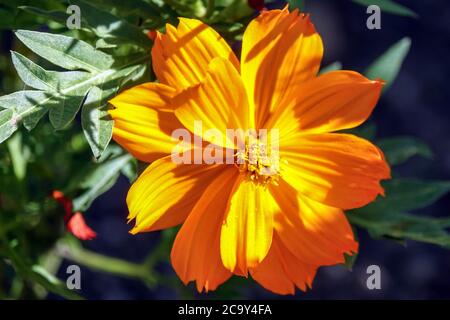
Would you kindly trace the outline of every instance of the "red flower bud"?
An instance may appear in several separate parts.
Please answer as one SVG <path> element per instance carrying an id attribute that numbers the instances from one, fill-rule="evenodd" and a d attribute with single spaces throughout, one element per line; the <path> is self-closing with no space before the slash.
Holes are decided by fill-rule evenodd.
<path id="1" fill-rule="evenodd" d="M 91 240 L 96 237 L 96 233 L 87 225 L 82 214 L 80 212 L 72 213 L 73 207 L 72 200 L 64 195 L 64 193 L 58 190 L 54 190 L 52 194 L 52 198 L 61 204 L 65 210 L 64 221 L 66 225 L 66 229 L 70 232 L 76 237 L 81 240 Z"/>

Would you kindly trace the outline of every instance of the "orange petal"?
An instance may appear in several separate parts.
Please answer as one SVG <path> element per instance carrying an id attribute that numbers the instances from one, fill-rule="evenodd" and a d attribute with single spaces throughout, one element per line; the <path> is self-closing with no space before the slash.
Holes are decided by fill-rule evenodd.
<path id="1" fill-rule="evenodd" d="M 176 238 L 172 248 L 171 257 L 172 264 L 176 272 L 182 281 L 186 284 L 191 281 L 196 281 L 198 291 L 201 292 L 205 289 L 205 291 L 214 290 L 231 276 L 231 272 L 226 269 L 223 265 L 220 256 L 220 229 L 222 224 L 223 218 L 228 202 L 228 197 L 236 180 L 238 171 L 231 167 L 229 167 L 218 176 L 207 188 L 185 221 Z"/>
<path id="2" fill-rule="evenodd" d="M 275 186 L 271 187 L 271 191 L 278 204 L 280 209 L 275 216 L 274 226 L 277 234 L 285 247 L 300 260 L 308 264 L 317 266 L 326 265 L 332 265 L 344 262 L 344 253 L 350 254 L 357 251 L 359 245 L 354 239 L 352 230 L 342 210 L 322 204 L 299 194 L 285 182 L 281 180 L 279 186 Z"/>
<path id="3" fill-rule="evenodd" d="M 172 139 L 171 135 L 174 130 L 183 127 L 174 114 L 170 101 L 176 91 L 168 86 L 156 83 L 146 83 L 127 90 L 118 95 L 109 102 L 117 108 L 108 111 L 114 120 L 113 139 L 139 160 L 146 162 L 151 162 L 172 152 L 179 141 Z M 190 143 L 186 143 L 182 148 L 184 150 L 190 148 Z"/>
<path id="4" fill-rule="evenodd" d="M 134 234 L 139 232 L 152 231 L 172 227 L 183 222 L 209 184 L 213 181 L 214 177 L 224 168 L 223 166 L 213 165 L 186 164 L 178 165 L 172 162 L 171 156 L 167 156 L 152 163 L 138 178 L 133 184 L 128 193 L 127 198 L 127 202 L 130 213 L 128 219 L 136 219 L 136 225 L 130 232 Z"/>
<path id="5" fill-rule="evenodd" d="M 217 145 L 229 148 L 235 148 L 235 140 L 227 136 L 226 129 L 238 129 L 247 130 L 251 125 L 252 118 L 248 109 L 248 102 L 243 83 L 238 73 L 231 63 L 224 59 L 220 58 L 215 58 L 209 66 L 208 72 L 203 82 L 196 86 L 188 89 L 177 95 L 173 102 L 176 108 L 175 114 L 182 124 L 192 132 L 198 135 L 202 135 L 203 139 Z M 196 128 L 196 122 L 201 124 L 201 130 Z M 210 136 L 206 131 L 218 133 Z"/>
<path id="6" fill-rule="evenodd" d="M 211 28 L 199 20 L 183 18 L 179 18 L 180 22 L 177 28 L 167 24 L 166 27 L 166 34 L 157 33 L 152 52 L 152 60 L 154 71 L 160 82 L 171 86 L 175 88 L 185 88 L 191 86 L 200 82 L 206 74 L 207 67 L 212 60 L 217 57 L 222 57 L 230 61 L 238 71 L 239 69 L 239 63 L 236 57 L 224 39 L 216 32 Z"/>
<path id="7" fill-rule="evenodd" d="M 345 209 L 350 209 L 363 206 L 375 200 L 378 194 L 383 194 L 383 189 L 380 185 L 380 180 L 390 178 L 390 169 L 384 158 L 383 154 L 378 148 L 368 141 L 349 134 L 328 133 L 330 134 L 305 135 L 298 139 L 296 145 L 280 147 L 281 169 L 283 179 L 301 193 L 319 202 L 332 206 Z"/>
<path id="8" fill-rule="evenodd" d="M 271 248 L 265 259 L 262 262 L 257 268 L 251 270 L 251 274 L 254 280 L 256 281 L 265 288 L 277 294 L 295 294 L 295 287 L 296 287 L 303 291 L 306 291 L 308 287 L 311 288 L 317 267 L 303 262 L 296 257 L 283 245 L 278 236 L 274 234 Z"/>
<path id="9" fill-rule="evenodd" d="M 295 10 L 289 14 L 287 7 L 283 10 L 276 10 L 264 11 L 248 25 L 243 37 L 241 64 L 241 74 L 248 92 L 251 108 L 256 110 L 256 123 L 259 129 L 269 116 L 279 105 L 283 97 L 290 92 L 295 92 L 299 84 L 315 76 L 319 69 L 323 53 L 323 47 L 321 39 L 307 15 L 300 14 Z"/>
<path id="10" fill-rule="evenodd" d="M 320 76 L 301 85 L 295 92 L 290 92 L 281 103 L 283 110 L 271 117 L 264 128 L 278 128 L 281 133 L 280 145 L 291 143 L 296 143 L 296 139 L 299 134 L 310 133 L 321 133 L 353 128 L 361 124 L 369 117 L 379 98 L 383 82 L 370 80 L 356 72 L 348 71 L 334 71 Z"/>
<path id="11" fill-rule="evenodd" d="M 236 182 L 224 223 L 222 226 L 220 243 L 221 255 L 224 266 L 229 270 L 237 274 L 247 276 L 247 269 L 255 267 L 264 259 L 268 252 L 272 241 L 273 223 L 273 214 L 277 210 L 276 203 L 265 186 L 253 182 L 242 177 Z"/>

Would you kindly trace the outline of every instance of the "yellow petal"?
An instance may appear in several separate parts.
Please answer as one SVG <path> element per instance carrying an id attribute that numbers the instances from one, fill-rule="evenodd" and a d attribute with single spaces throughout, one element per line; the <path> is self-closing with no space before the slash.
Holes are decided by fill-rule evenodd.
<path id="1" fill-rule="evenodd" d="M 254 280 L 256 281 L 265 288 L 277 294 L 295 294 L 295 287 L 296 287 L 303 291 L 307 291 L 307 287 L 311 288 L 317 267 L 303 262 L 296 257 L 285 247 L 276 234 L 274 234 L 271 248 L 266 257 L 259 266 L 251 270 L 251 274 Z"/>
<path id="2" fill-rule="evenodd" d="M 370 142 L 352 135 L 329 133 L 331 134 L 306 135 L 297 140 L 297 145 L 283 146 L 280 151 L 282 178 L 301 193 L 319 202 L 332 206 L 345 209 L 350 209 L 363 206 L 375 200 L 378 194 L 383 194 L 383 189 L 380 185 L 380 180 L 390 178 L 390 170 L 381 151 Z"/>
<path id="3" fill-rule="evenodd" d="M 227 59 L 239 71 L 239 62 L 231 49 L 223 38 L 214 30 L 199 20 L 183 18 L 179 18 L 180 22 L 177 28 L 170 25 L 166 25 L 166 34 L 162 34 L 158 32 L 152 51 L 152 61 L 155 74 L 160 82 L 171 86 L 175 88 L 183 88 L 191 86 L 200 82 L 206 74 L 207 67 L 212 60 L 217 57 L 221 57 Z"/>
<path id="4" fill-rule="evenodd" d="M 176 108 L 175 114 L 182 124 L 192 132 L 198 135 L 202 135 L 203 139 L 217 145 L 233 149 L 236 142 L 227 135 L 227 129 L 238 129 L 247 130 L 251 125 L 252 117 L 249 112 L 247 98 L 242 81 L 238 73 L 231 63 L 224 59 L 220 58 L 215 58 L 209 66 L 208 72 L 204 80 L 201 84 L 190 88 L 177 95 L 173 102 Z M 208 135 L 206 131 L 212 132 L 213 130 L 218 133 L 214 135 Z M 196 122 L 201 124 L 201 130 L 196 128 Z"/>
<path id="5" fill-rule="evenodd" d="M 127 202 L 130 213 L 128 219 L 136 219 L 136 223 L 131 233 L 135 234 L 141 232 L 163 229 L 177 225 L 183 222 L 204 191 L 218 173 L 222 171 L 225 167 L 216 165 L 211 165 L 187 164 L 177 165 L 173 163 L 171 157 L 167 156 L 156 161 L 149 165 L 133 184 L 127 196 Z"/>
<path id="6" fill-rule="evenodd" d="M 114 120 L 113 139 L 139 160 L 146 162 L 151 162 L 161 157 L 169 154 L 173 151 L 175 146 L 181 147 L 178 151 L 183 151 L 191 148 L 190 142 L 179 146 L 178 141 L 173 140 L 171 136 L 173 130 L 183 127 L 174 114 L 172 108 L 170 101 L 176 91 L 168 86 L 156 83 L 146 83 L 127 90 L 121 93 L 109 101 L 116 108 L 108 111 Z"/>
<path id="7" fill-rule="evenodd" d="M 370 115 L 380 96 L 382 85 L 381 81 L 372 81 L 356 72 L 348 71 L 334 71 L 320 76 L 303 84 L 294 92 L 290 92 L 280 104 L 284 107 L 279 113 L 274 114 L 264 126 L 266 128 L 279 128 L 281 138 L 280 145 L 295 144 L 298 135 L 304 134 L 328 132 L 353 128 L 364 122 Z"/>
<path id="8" fill-rule="evenodd" d="M 256 124 L 259 129 L 273 111 L 280 106 L 280 102 L 286 94 L 296 90 L 301 83 L 315 76 L 319 69 L 323 53 L 323 47 L 321 39 L 310 20 L 309 16 L 298 13 L 297 9 L 290 13 L 287 8 L 283 10 L 272 10 L 263 12 L 249 24 L 244 34 L 241 61 L 241 74 L 247 90 L 251 107 L 256 109 Z"/>
<path id="9" fill-rule="evenodd" d="M 337 208 L 327 206 L 306 197 L 300 194 L 281 179 L 279 186 L 271 187 L 271 192 L 279 205 L 280 209 L 275 215 L 274 225 L 276 233 L 286 248 L 301 261 L 308 264 L 317 266 L 326 265 L 332 265 L 344 262 L 344 253 L 351 254 L 357 251 L 359 245 L 354 239 L 352 230 L 342 210 Z"/>
<path id="10" fill-rule="evenodd" d="M 182 281 L 186 284 L 191 281 L 196 281 L 198 292 L 214 290 L 231 276 L 231 272 L 226 269 L 223 265 L 220 256 L 220 229 L 222 224 L 223 218 L 228 202 L 228 198 L 237 177 L 238 171 L 231 167 L 226 169 L 211 183 L 197 202 L 178 233 L 172 248 L 171 257 L 172 264 L 176 272 Z"/>
<path id="11" fill-rule="evenodd" d="M 273 223 L 273 213 L 277 210 L 275 202 L 267 188 L 254 182 L 241 177 L 235 185 L 235 190 L 231 197 L 228 211 L 221 232 L 220 246 L 222 261 L 227 269 L 237 274 L 243 275 L 247 275 L 247 269 L 255 267 L 264 259 L 268 252 L 272 241 Z"/>

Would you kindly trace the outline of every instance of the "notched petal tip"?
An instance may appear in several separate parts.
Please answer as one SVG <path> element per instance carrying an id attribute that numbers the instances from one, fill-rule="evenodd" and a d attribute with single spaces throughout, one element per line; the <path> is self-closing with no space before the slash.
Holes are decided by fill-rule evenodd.
<path id="1" fill-rule="evenodd" d="M 185 88 L 197 83 L 203 79 L 207 67 L 210 61 L 216 57 L 223 57 L 229 59 L 238 70 L 239 68 L 239 62 L 231 49 L 227 43 L 216 31 L 200 20 L 180 17 L 177 28 L 170 24 L 166 24 L 166 30 L 165 34 L 158 34 L 153 47 L 152 52 L 153 69 L 157 77 L 161 83 L 167 84 L 175 88 Z"/>
<path id="2" fill-rule="evenodd" d="M 243 36 L 241 62 L 241 75 L 244 81 L 251 104 L 254 105 L 256 116 L 256 125 L 261 128 L 269 117 L 284 105 L 283 99 L 286 95 L 298 93 L 298 85 L 316 77 L 323 54 L 323 44 L 320 36 L 317 32 L 308 15 L 301 13 L 297 10 L 290 12 L 286 7 L 282 10 L 273 10 L 262 13 L 247 26 Z"/>
<path id="3" fill-rule="evenodd" d="M 384 80 L 380 78 L 375 78 L 377 79 L 371 80 L 371 84 L 373 84 L 379 91 L 381 95 L 381 92 L 383 88 L 383 87 L 387 85 L 387 82 Z"/>
<path id="4" fill-rule="evenodd" d="M 136 227 L 132 227 L 134 228 L 130 230 L 127 232 L 133 235 L 135 235 L 141 232 L 142 232 L 139 227 L 135 226 Z"/>
<path id="5" fill-rule="evenodd" d="M 277 294 L 286 295 L 294 295 L 297 288 L 304 292 L 311 288 L 317 270 L 317 266 L 307 264 L 300 260 L 289 251 L 276 237 L 269 253 L 261 265 L 256 268 L 251 270 L 251 274 L 254 280 L 261 284 L 264 288 Z"/>

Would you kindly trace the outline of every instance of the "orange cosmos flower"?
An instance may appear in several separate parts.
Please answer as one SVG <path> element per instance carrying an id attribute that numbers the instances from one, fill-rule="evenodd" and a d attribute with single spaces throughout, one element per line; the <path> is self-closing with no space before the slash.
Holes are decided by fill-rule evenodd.
<path id="1" fill-rule="evenodd" d="M 116 107 L 109 112 L 115 121 L 113 138 L 139 160 L 151 163 L 132 186 L 127 197 L 130 220 L 136 220 L 132 234 L 163 229 L 182 224 L 172 249 L 171 258 L 174 269 L 184 283 L 195 281 L 199 291 L 214 290 L 233 274 L 251 276 L 264 287 L 279 294 L 294 293 L 296 287 L 305 290 L 310 287 L 318 267 L 344 262 L 344 253 L 351 254 L 357 251 L 358 246 L 343 210 L 364 206 L 384 192 L 379 181 L 390 177 L 390 170 L 380 150 L 370 142 L 352 135 L 333 132 L 358 126 L 369 117 L 379 97 L 382 86 L 381 81 L 372 81 L 353 71 L 335 71 L 317 77 L 323 53 L 322 42 L 308 16 L 285 10 L 264 11 L 248 25 L 243 37 L 242 57 L 239 61 L 225 41 L 211 28 L 197 20 L 181 18 L 177 28 L 167 24 L 166 34 L 157 33 L 152 53 L 153 69 L 160 83 L 147 83 L 125 91 L 110 101 Z M 246 144 L 242 164 L 175 164 L 170 155 L 179 142 L 171 139 L 171 133 L 178 128 L 186 128 L 210 142 L 205 130 L 216 129 L 223 134 L 226 128 L 279 130 L 279 167 L 273 166 L 272 159 L 256 152 L 256 165 L 249 164 L 247 152 L 255 146 Z M 237 147 L 223 135 L 215 143 L 228 149 Z M 204 131 L 197 133 L 194 128 L 194 121 L 202 121 Z M 180 150 L 190 150 L 196 147 L 186 143 Z M 271 169 L 270 177 L 263 169 Z"/>

